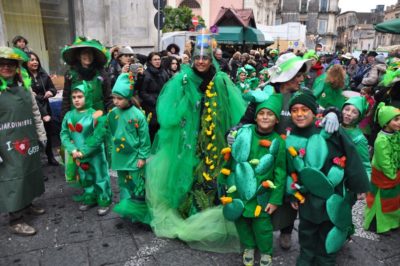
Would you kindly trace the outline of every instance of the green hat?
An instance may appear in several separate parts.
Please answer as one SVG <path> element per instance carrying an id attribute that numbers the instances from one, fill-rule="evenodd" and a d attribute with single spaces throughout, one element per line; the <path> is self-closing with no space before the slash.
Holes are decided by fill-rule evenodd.
<path id="1" fill-rule="evenodd" d="M 116 94 L 127 99 L 129 99 L 134 96 L 133 95 L 134 86 L 132 85 L 134 84 L 133 77 L 131 74 L 127 73 L 123 73 L 118 76 L 118 78 L 112 90 L 112 94 Z"/>
<path id="2" fill-rule="evenodd" d="M 272 94 L 264 101 L 257 105 L 256 110 L 256 116 L 260 110 L 264 108 L 271 110 L 275 115 L 278 120 L 280 119 L 280 115 L 282 110 L 283 104 L 283 99 L 282 94 Z"/>
<path id="3" fill-rule="evenodd" d="M 279 51 L 277 49 L 273 49 L 269 51 L 270 56 L 272 54 L 274 54 L 279 55 Z"/>
<path id="4" fill-rule="evenodd" d="M 316 98 L 310 90 L 306 89 L 302 90 L 300 90 L 295 93 L 292 97 L 289 102 L 289 110 L 291 110 L 291 107 L 296 104 L 302 104 L 306 106 L 311 109 L 311 111 L 315 114 L 317 114 L 317 111 L 318 105 L 316 101 Z"/>
<path id="5" fill-rule="evenodd" d="M 237 74 L 236 72 L 237 78 L 238 78 L 241 73 L 246 73 L 247 76 L 247 72 L 245 68 L 243 67 L 241 67 L 237 69 Z"/>
<path id="6" fill-rule="evenodd" d="M 369 104 L 364 96 L 355 96 L 357 97 L 352 97 L 350 98 L 343 104 L 341 110 L 342 108 L 342 111 L 346 104 L 347 105 L 352 105 L 359 111 L 359 115 L 360 114 L 358 119 L 357 122 L 362 120 L 367 110 L 368 110 Z"/>
<path id="7" fill-rule="evenodd" d="M 285 53 L 280 56 L 277 60 L 275 65 L 268 70 L 270 77 L 270 83 L 283 83 L 288 81 L 295 77 L 297 73 L 301 70 L 304 65 L 306 66 L 305 72 L 307 73 L 311 66 L 311 60 L 302 58 L 297 56 L 293 53 Z"/>
<path id="8" fill-rule="evenodd" d="M 198 35 L 196 39 L 196 42 L 193 54 L 193 57 L 200 56 L 200 57 L 205 56 L 209 57 L 211 60 L 213 52 L 212 49 L 212 40 L 211 35 L 205 34 L 201 34 L 203 35 Z"/>
<path id="9" fill-rule="evenodd" d="M 247 75 L 251 75 L 250 74 L 255 72 L 256 70 L 252 65 L 248 64 L 247 63 L 244 67 L 244 68 L 247 73 Z"/>
<path id="10" fill-rule="evenodd" d="M 316 50 L 311 50 L 307 51 L 303 56 L 303 59 L 314 59 L 318 60 L 319 58 L 315 51 Z"/>
<path id="11" fill-rule="evenodd" d="M 378 106 L 377 108 L 376 115 L 379 124 L 382 128 L 391 121 L 395 117 L 400 115 L 400 109 L 396 108 L 392 106 L 386 106 L 385 103 L 381 102 Z"/>
<path id="12" fill-rule="evenodd" d="M 0 47 L 0 58 L 1 58 L 18 61 L 20 63 L 29 61 L 29 58 L 26 53 L 21 50 L 21 49 L 13 47 L 14 48 L 6 47 Z"/>
<path id="13" fill-rule="evenodd" d="M 89 39 L 81 36 L 76 38 L 75 42 L 71 45 L 67 45 L 62 49 L 61 54 L 64 61 L 69 65 L 75 65 L 78 61 L 78 57 L 79 53 L 82 48 L 92 48 L 94 55 L 94 61 L 103 66 L 107 64 L 110 61 L 111 57 L 109 50 L 104 47 L 98 40 L 93 39 Z"/>
<path id="14" fill-rule="evenodd" d="M 85 98 L 85 103 L 84 107 L 86 108 L 90 108 L 93 105 L 91 97 L 88 97 L 88 94 L 90 90 L 89 88 L 90 84 L 88 82 L 84 81 L 83 82 L 78 85 L 77 85 L 73 88 L 71 92 L 75 91 L 77 90 L 82 92 Z M 71 94 L 71 99 L 72 97 L 72 92 Z"/>

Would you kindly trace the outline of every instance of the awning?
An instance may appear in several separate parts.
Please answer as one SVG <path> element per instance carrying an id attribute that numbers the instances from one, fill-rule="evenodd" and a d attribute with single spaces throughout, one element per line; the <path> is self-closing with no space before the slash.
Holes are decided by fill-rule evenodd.
<path id="1" fill-rule="evenodd" d="M 400 34 L 400 19 L 392 19 L 394 20 L 390 20 L 374 25 L 375 30 L 379 32 L 385 33 Z"/>
<path id="2" fill-rule="evenodd" d="M 265 41 L 264 34 L 259 30 L 255 28 L 251 27 L 247 27 L 244 31 L 244 39 L 246 43 L 252 44 L 263 45 L 269 42 Z"/>
<path id="3" fill-rule="evenodd" d="M 221 26 L 219 27 L 218 28 L 218 34 L 216 35 L 216 39 L 218 43 L 235 44 L 244 42 L 243 41 L 243 27 L 239 26 Z"/>

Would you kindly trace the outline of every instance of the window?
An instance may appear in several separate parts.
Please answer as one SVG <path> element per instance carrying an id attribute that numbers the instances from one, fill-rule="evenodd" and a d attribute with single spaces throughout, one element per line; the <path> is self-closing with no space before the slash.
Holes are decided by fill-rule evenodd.
<path id="1" fill-rule="evenodd" d="M 318 33 L 321 34 L 325 34 L 327 29 L 327 21 L 325 20 L 318 20 Z"/>
<path id="2" fill-rule="evenodd" d="M 320 12 L 327 12 L 328 10 L 328 0 L 320 0 Z"/>
<path id="3" fill-rule="evenodd" d="M 201 8 L 200 5 L 197 1 L 193 0 L 185 0 L 181 2 L 179 6 L 179 7 L 186 6 L 193 9 L 200 8 Z"/>
<path id="4" fill-rule="evenodd" d="M 300 11 L 300 13 L 306 13 L 308 8 L 307 9 L 308 5 L 308 0 L 301 0 Z"/>

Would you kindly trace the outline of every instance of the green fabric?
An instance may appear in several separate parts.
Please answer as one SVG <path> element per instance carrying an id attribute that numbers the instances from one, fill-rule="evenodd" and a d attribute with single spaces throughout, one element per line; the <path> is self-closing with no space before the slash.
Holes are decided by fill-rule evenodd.
<path id="1" fill-rule="evenodd" d="M 79 185 L 84 189 L 84 194 L 76 200 L 86 204 L 91 204 L 96 203 L 101 206 L 108 206 L 111 204 L 112 196 L 110 183 L 110 179 L 103 141 L 105 134 L 105 120 L 102 118 L 95 119 L 93 116 L 95 110 L 91 108 L 83 111 L 74 110 L 67 112 L 63 120 L 60 135 L 61 141 L 67 152 L 71 154 L 74 149 L 83 153 L 83 158 L 73 162 L 76 164 L 69 163 L 65 166 L 73 169 L 66 168 L 66 172 L 74 172 L 73 176 L 79 175 Z"/>
<path id="2" fill-rule="evenodd" d="M 374 25 L 375 30 L 379 32 L 387 33 L 398 34 L 400 33 L 400 20 L 399 18 L 395 18 L 397 19 L 388 20 L 378 24 Z"/>
<path id="3" fill-rule="evenodd" d="M 223 214 L 226 220 L 227 219 L 229 221 L 234 221 L 238 219 L 242 214 L 244 210 L 244 205 L 242 200 L 235 198 L 237 199 L 233 199 L 232 202 L 223 206 Z"/>
<path id="4" fill-rule="evenodd" d="M 150 142 L 149 131 L 146 119 L 143 113 L 133 105 L 130 108 L 123 110 L 116 107 L 109 113 L 107 118 L 109 130 L 111 134 L 112 140 L 111 168 L 114 170 L 124 170 L 129 171 L 138 169 L 136 165 L 139 159 L 145 160 L 149 157 L 150 151 Z"/>
<path id="5" fill-rule="evenodd" d="M 357 121 L 357 122 L 361 121 L 364 117 L 367 110 L 368 110 L 369 104 L 364 96 L 356 96 L 358 97 L 353 97 L 348 99 L 343 105 L 341 109 L 342 111 L 344 107 L 344 106 L 348 104 L 353 105 L 359 112 L 359 117 Z"/>
<path id="6" fill-rule="evenodd" d="M 240 241 L 243 247 L 247 249 L 258 249 L 261 254 L 267 254 L 272 255 L 273 241 L 273 230 L 270 217 L 269 216 L 256 219 L 242 217 L 235 221 L 235 225 L 239 235 Z"/>
<path id="7" fill-rule="evenodd" d="M 240 81 L 236 83 L 236 87 L 243 93 L 244 93 L 250 89 L 250 84 L 246 82 L 240 82 Z"/>
<path id="8" fill-rule="evenodd" d="M 116 81 L 112 90 L 112 94 L 117 94 L 124 98 L 128 99 L 128 100 L 132 98 L 134 89 L 133 84 L 133 76 L 132 76 L 128 73 L 121 73 L 118 77 Z"/>
<path id="9" fill-rule="evenodd" d="M 400 137 L 400 133 L 389 134 L 382 131 L 378 133 L 378 134 L 376 139 L 374 143 L 374 153 L 371 164 L 375 168 L 383 173 L 387 178 L 394 180 L 399 170 L 400 162 L 400 147 L 399 143 Z"/>
<path id="10" fill-rule="evenodd" d="M 31 92 L 20 86 L 16 86 L 8 89 L 0 94 L 0 153 L 2 161 L 0 164 L 0 212 L 4 213 L 17 211 L 25 207 L 31 203 L 35 197 L 40 196 L 44 191 L 44 187 L 38 137 L 36 133 L 35 123 L 32 112 L 32 100 Z"/>
<path id="11" fill-rule="evenodd" d="M 335 194 L 328 198 L 326 205 L 327 212 L 330 219 L 335 226 L 342 230 L 346 232 L 352 224 L 352 216 L 351 207 L 349 203 L 346 199 L 341 196 Z"/>
<path id="12" fill-rule="evenodd" d="M 138 221 L 143 223 L 150 224 L 150 214 L 147 205 L 145 201 L 145 179 L 144 174 L 145 170 L 143 168 L 138 170 L 132 171 L 117 171 L 118 177 L 118 184 L 120 192 L 120 202 L 114 206 L 113 211 L 117 213 L 123 217 L 129 218 L 133 223 Z"/>
<path id="13" fill-rule="evenodd" d="M 246 71 L 248 76 L 252 73 L 256 72 L 256 70 L 252 65 L 248 64 L 247 63 L 244 67 L 244 68 Z"/>
<path id="14" fill-rule="evenodd" d="M 381 102 L 378 106 L 376 111 L 378 122 L 381 128 L 382 128 L 390 122 L 395 117 L 400 115 L 400 109 L 397 108 L 393 106 L 386 106 L 385 103 Z"/>
<path id="15" fill-rule="evenodd" d="M 160 127 L 153 146 L 155 154 L 150 159 L 146 169 L 146 190 L 148 202 L 152 216 L 152 226 L 157 236 L 179 238 L 194 247 L 209 250 L 216 252 L 239 250 L 237 235 L 234 225 L 223 218 L 222 207 L 213 207 L 214 203 L 208 199 L 215 198 L 216 193 L 214 176 L 212 182 L 207 182 L 201 175 L 206 168 L 203 157 L 198 151 L 207 151 L 207 147 L 202 146 L 206 129 L 199 127 L 204 124 L 204 112 L 208 112 L 208 108 L 204 108 L 202 103 L 209 98 L 198 90 L 202 80 L 189 68 L 183 70 L 165 84 L 157 103 L 157 114 Z M 216 112 L 214 133 L 211 137 L 215 136 L 214 145 L 216 152 L 227 146 L 225 134 L 233 125 L 237 124 L 244 112 L 246 106 L 239 91 L 225 73 L 217 72 L 213 80 L 215 92 L 218 94 L 212 98 L 216 104 L 215 108 Z M 222 158 L 216 154 L 216 158 L 212 158 L 217 173 L 222 168 Z M 188 215 L 191 215 L 186 220 L 181 213 Z M 201 203 L 204 208 L 200 208 L 197 203 Z M 206 191 L 210 192 L 204 195 Z"/>
<path id="16" fill-rule="evenodd" d="M 63 59 L 66 63 L 70 65 L 74 65 L 78 60 L 77 55 L 78 50 L 84 48 L 89 48 L 93 49 L 95 61 L 99 62 L 103 66 L 107 64 L 111 60 L 111 56 L 109 50 L 101 44 L 98 40 L 91 39 L 85 38 L 87 37 L 78 36 L 72 45 L 66 45 L 61 51 L 61 55 Z"/>
<path id="17" fill-rule="evenodd" d="M 349 234 L 348 230 L 343 230 L 339 228 L 335 225 L 329 232 L 326 239 L 325 244 L 325 248 L 327 253 L 330 254 L 338 252 L 342 247 L 346 241 L 347 238 Z"/>
<path id="18" fill-rule="evenodd" d="M 26 53 L 25 53 L 21 50 L 17 48 L 4 47 L 0 47 L 0 58 L 2 58 L 19 61 L 20 62 L 25 62 L 29 61 L 29 59 Z"/>
<path id="19" fill-rule="evenodd" d="M 235 26 L 219 26 L 218 29 L 218 33 L 215 37 L 218 43 L 225 43 L 229 44 L 240 43 L 240 45 L 243 41 L 243 27 Z"/>
<path id="20" fill-rule="evenodd" d="M 318 60 L 319 59 L 317 54 L 316 54 L 315 50 L 309 50 L 303 55 L 303 59 L 314 59 Z"/>
<path id="21" fill-rule="evenodd" d="M 324 73 L 315 81 L 312 89 L 314 94 L 317 98 L 317 103 L 324 108 L 327 108 L 333 106 L 341 110 L 341 109 L 343 105 L 346 100 L 344 96 L 342 95 L 343 89 L 343 88 L 336 89 L 332 88 L 331 84 L 325 81 L 326 77 L 326 73 Z"/>
<path id="22" fill-rule="evenodd" d="M 289 111 L 293 105 L 297 104 L 301 104 L 307 106 L 314 114 L 318 114 L 317 113 L 318 104 L 317 104 L 315 96 L 313 95 L 311 91 L 307 90 L 300 90 L 293 94 L 293 95 L 289 103 Z"/>
<path id="23" fill-rule="evenodd" d="M 256 116 L 261 109 L 264 108 L 271 110 L 275 115 L 278 120 L 280 120 L 281 110 L 282 112 L 283 100 L 283 96 L 280 94 L 273 94 L 269 96 L 269 98 L 262 102 L 257 105 L 256 110 Z"/>

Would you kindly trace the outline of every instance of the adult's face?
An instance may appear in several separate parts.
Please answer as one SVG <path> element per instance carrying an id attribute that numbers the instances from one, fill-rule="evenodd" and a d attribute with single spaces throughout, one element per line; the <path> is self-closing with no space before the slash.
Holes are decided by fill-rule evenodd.
<path id="1" fill-rule="evenodd" d="M 82 51 L 81 49 L 79 60 L 80 58 L 80 62 L 83 67 L 87 67 L 91 65 L 93 62 L 93 51 L 90 49 L 83 49 Z"/>
<path id="2" fill-rule="evenodd" d="M 219 50 L 215 52 L 215 57 L 217 60 L 221 60 L 222 58 L 222 51 L 219 51 Z"/>
<path id="3" fill-rule="evenodd" d="M 2 59 L 4 58 L 0 59 L 0 77 L 7 79 L 13 78 L 16 74 L 16 70 L 18 65 L 18 63 L 16 60 Z"/>
<path id="4" fill-rule="evenodd" d="M 312 113 L 311 109 L 306 106 L 302 104 L 296 104 L 291 107 L 290 111 L 292 120 L 295 125 L 300 128 L 305 128 L 312 124 L 314 118 L 314 114 Z"/>
<path id="5" fill-rule="evenodd" d="M 119 59 L 120 63 L 122 66 L 128 64 L 132 63 L 131 62 L 131 56 L 127 54 L 124 54 L 120 56 Z"/>
<path id="6" fill-rule="evenodd" d="M 183 54 L 182 57 L 182 63 L 184 64 L 188 64 L 189 62 L 189 57 L 185 54 Z"/>
<path id="7" fill-rule="evenodd" d="M 367 60 L 369 64 L 373 64 L 375 61 L 375 57 L 373 56 L 369 56 L 368 55 Z"/>
<path id="8" fill-rule="evenodd" d="M 151 63 L 152 66 L 156 68 L 160 68 L 161 64 L 161 60 L 160 56 L 156 55 L 154 55 L 151 59 L 150 63 Z"/>
<path id="9" fill-rule="evenodd" d="M 172 71 L 176 71 L 178 67 L 178 61 L 174 59 L 174 60 L 171 61 L 171 66 L 170 67 Z"/>
<path id="10" fill-rule="evenodd" d="M 198 70 L 196 71 L 202 72 L 200 73 L 206 72 L 210 69 L 212 62 L 210 57 L 205 56 L 199 57 L 201 56 L 196 56 L 194 62 L 194 67 Z"/>
<path id="11" fill-rule="evenodd" d="M 300 86 L 301 84 L 304 80 L 304 73 L 302 72 L 298 72 L 293 78 L 287 82 L 287 87 L 291 89 L 292 91 L 296 91 L 300 89 Z"/>
<path id="12" fill-rule="evenodd" d="M 38 70 L 39 66 L 39 62 L 36 56 L 32 54 L 30 56 L 30 60 L 27 64 L 29 71 L 34 72 Z"/>

